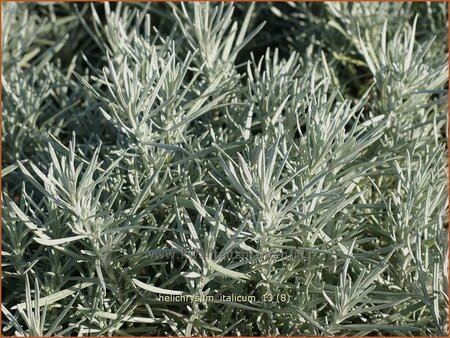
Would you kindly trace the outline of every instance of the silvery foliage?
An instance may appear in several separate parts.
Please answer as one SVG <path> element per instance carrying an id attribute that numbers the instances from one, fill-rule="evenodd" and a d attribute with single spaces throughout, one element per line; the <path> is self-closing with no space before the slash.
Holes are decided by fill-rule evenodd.
<path id="1" fill-rule="evenodd" d="M 447 87 L 447 7 L 445 3 L 292 3 L 224 4 L 220 3 L 142 4 L 21 4 L 3 3 L 2 123 L 3 163 L 2 266 L 4 334 L 26 336 L 61 335 L 156 335 L 448 335 L 448 286 Z M 197 296 L 193 301 L 162 301 L 160 296 Z M 254 296 L 254 301 L 224 301 L 222 296 Z"/>

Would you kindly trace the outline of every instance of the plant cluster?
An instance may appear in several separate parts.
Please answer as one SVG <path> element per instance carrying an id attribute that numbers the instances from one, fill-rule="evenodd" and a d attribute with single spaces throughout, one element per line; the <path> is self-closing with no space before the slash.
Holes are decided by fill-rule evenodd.
<path id="1" fill-rule="evenodd" d="M 443 336 L 448 334 L 448 120 L 447 3 L 106 3 L 2 3 L 2 9 L 2 294 L 3 334 L 25 336 L 129 336 L 374 335 Z"/>

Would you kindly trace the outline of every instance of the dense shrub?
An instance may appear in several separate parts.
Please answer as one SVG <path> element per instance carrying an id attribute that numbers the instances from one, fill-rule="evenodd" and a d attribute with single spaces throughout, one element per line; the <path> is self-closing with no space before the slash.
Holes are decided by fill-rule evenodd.
<path id="1" fill-rule="evenodd" d="M 105 3 L 3 3 L 2 118 L 3 211 L 2 222 L 2 291 L 3 335 L 143 335 L 147 336 L 180 335 L 448 335 L 448 220 L 447 115 L 448 111 L 447 3 L 280 3 L 232 4 L 210 3 Z"/>

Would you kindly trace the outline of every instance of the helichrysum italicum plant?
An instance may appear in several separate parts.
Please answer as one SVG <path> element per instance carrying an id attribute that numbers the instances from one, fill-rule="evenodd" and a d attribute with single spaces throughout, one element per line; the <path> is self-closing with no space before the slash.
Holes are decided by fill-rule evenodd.
<path id="1" fill-rule="evenodd" d="M 2 6 L 2 104 L 2 184 L 2 291 L 3 334 L 24 336 L 63 335 L 78 336 L 345 335 L 443 336 L 448 334 L 448 243 L 447 92 L 448 88 L 447 7 L 446 3 L 144 3 L 38 4 L 5 2 Z"/>

